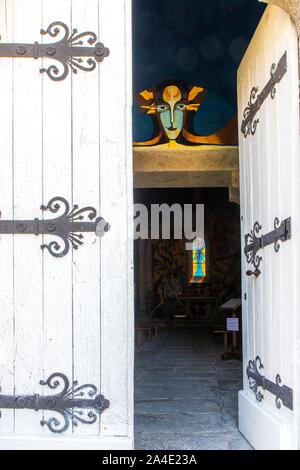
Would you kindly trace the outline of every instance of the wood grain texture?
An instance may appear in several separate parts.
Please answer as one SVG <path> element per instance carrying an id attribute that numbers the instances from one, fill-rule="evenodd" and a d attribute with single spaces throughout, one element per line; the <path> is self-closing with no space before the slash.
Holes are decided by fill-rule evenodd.
<path id="1" fill-rule="evenodd" d="M 13 285 L 14 281 L 13 270 L 13 236 L 0 236 L 0 257 L 1 261 L 0 278 L 1 293 L 0 298 L 0 371 L 0 388 L 13 395 L 15 382 L 14 377 L 14 298 Z M 13 63 L 12 59 L 3 59 L 0 63 L 0 73 L 2 86 L 0 86 L 0 119 L 2 130 L 0 142 L 0 153 L 1 157 L 0 170 L 0 186 L 1 190 L 0 203 L 1 218 L 13 219 L 13 104 L 13 86 L 14 82 L 13 69 Z M 0 26 L 2 41 L 13 42 L 13 4 L 0 0 Z M 3 410 L 0 422 L 0 432 L 13 432 L 14 426 L 14 412 L 11 410 Z"/>
<path id="2" fill-rule="evenodd" d="M 100 377 L 101 365 L 100 343 L 101 325 L 100 294 L 100 239 L 94 234 L 84 234 L 84 240 L 86 247 L 73 252 L 73 312 L 74 346 L 73 358 L 74 364 L 74 377 L 81 383 L 94 383 L 101 391 L 101 381 Z M 73 199 L 75 203 L 79 201 L 81 206 L 92 206 L 96 208 L 99 216 L 101 212 L 99 174 L 100 176 L 100 164 L 99 105 L 99 69 L 93 73 L 80 74 L 72 77 L 72 108 L 73 160 L 73 177 L 72 181 L 73 193 Z M 94 31 L 98 34 L 99 29 L 98 6 L 98 0 L 89 0 L 88 2 L 72 1 L 72 25 L 80 31 Z M 82 434 L 96 434 L 100 433 L 99 422 L 90 426 L 82 425 L 73 431 Z"/>
<path id="3" fill-rule="evenodd" d="M 61 448 L 103 448 L 132 447 L 133 423 L 133 258 L 131 120 L 131 28 L 130 1 L 119 0 L 113 3 L 106 0 L 14 0 L 10 2 L 0 0 L 0 23 L 2 40 L 23 42 L 39 40 L 39 30 L 54 21 L 61 21 L 81 32 L 93 30 L 111 51 L 111 55 L 92 72 L 79 71 L 60 82 L 54 82 L 39 73 L 39 68 L 52 64 L 49 60 L 1 59 L 0 121 L 4 134 L 0 139 L 1 161 L 0 183 L 1 187 L 1 211 L 5 218 L 41 218 L 40 205 L 55 196 L 61 196 L 80 207 L 93 206 L 112 226 L 102 241 L 93 234 L 85 234 L 83 246 L 59 260 L 40 249 L 40 245 L 53 240 L 48 236 L 0 236 L 1 271 L 0 276 L 0 385 L 3 393 L 19 394 L 50 393 L 38 383 L 54 372 L 61 372 L 82 384 L 92 383 L 111 401 L 110 407 L 103 415 L 100 424 L 72 426 L 59 441 L 47 429 L 39 426 L 44 413 L 25 410 L 4 411 L 0 420 L 0 448 L 11 448 L 52 447 L 59 442 Z M 42 37 L 43 42 L 52 42 L 50 37 Z M 43 218 L 52 218 L 53 214 L 45 213 Z M 44 418 L 50 418 L 52 414 L 45 411 Z"/>
<path id="4" fill-rule="evenodd" d="M 297 0 L 259 0 L 259 1 L 273 5 L 283 9 L 284 10 L 290 15 L 296 26 L 297 30 L 298 36 L 300 35 L 300 8 L 299 1 Z"/>
<path id="5" fill-rule="evenodd" d="M 108 0 L 102 0 L 100 6 L 100 22 L 101 40 L 109 46 L 111 55 L 105 66 L 100 68 L 100 165 L 101 183 L 100 187 L 102 216 L 110 222 L 111 229 L 101 242 L 101 380 L 102 392 L 111 400 L 111 406 L 102 417 L 102 433 L 110 435 L 127 435 L 130 431 L 128 424 L 132 419 L 132 404 L 129 408 L 133 393 L 132 384 L 133 351 L 129 344 L 133 343 L 132 312 L 133 287 L 132 282 L 132 239 L 133 225 L 131 221 L 132 211 L 132 187 L 131 124 L 131 117 L 128 111 L 132 101 L 129 92 L 131 72 L 130 63 L 126 60 L 128 52 L 127 33 L 125 28 L 129 28 L 129 22 L 123 14 L 127 14 L 129 6 L 126 1 L 112 2 Z M 123 37 L 121 41 L 119 34 L 112 34 L 112 31 L 123 31 Z M 109 89 L 105 88 L 105 83 L 109 83 Z"/>
<path id="6" fill-rule="evenodd" d="M 259 0 L 259 1 L 273 5 L 274 5 L 286 11 L 291 17 L 291 18 L 294 22 L 297 30 L 299 47 L 298 48 L 299 66 L 300 68 L 300 7 L 299 0 Z"/>
<path id="7" fill-rule="evenodd" d="M 72 204 L 73 151 L 72 140 L 72 80 L 70 76 L 62 82 L 53 82 L 47 76 L 43 75 L 43 201 L 45 205 L 53 196 L 63 196 Z M 53 372 L 64 372 L 71 382 L 74 378 L 73 373 L 73 301 L 72 254 L 70 253 L 62 259 L 57 259 L 51 256 L 45 250 L 44 254 L 44 319 L 45 323 L 44 334 L 45 349 L 44 354 L 44 380 Z M 46 29 L 51 22 L 57 19 L 69 25 L 71 24 L 71 0 L 62 1 L 58 0 L 48 1 L 43 0 L 43 28 Z M 44 236 L 45 243 L 49 243 L 53 239 L 49 236 Z M 49 219 L 54 215 L 45 212 L 44 217 Z M 45 60 L 43 66 L 49 66 L 51 62 Z M 43 42 L 49 42 L 49 37 L 45 37 Z M 50 418 L 51 414 L 46 412 L 45 417 Z M 72 434 L 72 428 L 67 431 Z M 45 428 L 45 433 L 49 432 Z"/>
<path id="8" fill-rule="evenodd" d="M 37 387 L 43 371 L 43 280 L 42 253 L 39 247 L 40 241 L 38 237 L 24 236 L 14 236 L 14 301 L 15 323 L 14 353 L 15 375 L 15 394 L 31 394 Z M 30 60 L 14 60 L 14 92 L 13 137 L 14 154 L 13 158 L 14 170 L 13 174 L 14 190 L 14 219 L 34 218 L 38 214 L 42 193 L 42 78 Z M 23 21 L 27 11 L 27 3 L 14 0 L 14 40 L 18 42 L 24 41 L 29 42 L 34 41 L 34 36 L 41 25 L 41 2 L 37 0 L 31 0 L 32 12 L 28 21 Z M 15 431 L 20 433 L 33 432 L 40 432 L 40 424 L 35 415 L 25 410 L 21 410 L 15 413 Z"/>
<path id="9" fill-rule="evenodd" d="M 264 234 L 273 230 L 275 216 L 282 220 L 292 216 L 292 240 L 282 244 L 279 254 L 275 254 L 273 246 L 265 247 L 262 252 L 261 275 L 258 279 L 246 276 L 246 272 L 250 267 L 242 254 L 242 275 L 243 291 L 248 297 L 243 303 L 244 373 L 250 359 L 260 356 L 264 365 L 264 375 L 274 381 L 277 374 L 281 374 L 282 382 L 293 389 L 296 409 L 299 386 L 298 375 L 297 343 L 299 345 L 299 321 L 297 317 L 297 310 L 299 303 L 299 290 L 296 286 L 299 279 L 299 211 L 296 207 L 296 202 L 299 198 L 299 120 L 298 97 L 298 58 L 297 35 L 295 27 L 287 13 L 271 5 L 266 11 L 239 69 L 238 82 L 239 122 L 243 119 L 242 113 L 247 105 L 252 87 L 257 85 L 260 92 L 270 78 L 270 70 L 272 63 L 277 63 L 286 50 L 288 58 L 288 72 L 276 87 L 277 91 L 274 101 L 269 96 L 258 113 L 259 121 L 255 135 L 246 138 L 240 133 L 240 164 L 242 223 L 242 247 L 244 247 L 244 234 L 251 231 L 255 222 L 260 222 Z M 280 410 L 275 407 L 275 396 L 265 391 L 263 401 L 260 408 L 266 417 L 270 409 L 270 427 L 273 413 L 277 418 L 279 448 L 297 448 L 297 415 L 284 407 Z M 257 438 L 252 443 L 259 448 L 267 448 L 267 428 L 257 425 L 255 431 L 246 424 L 252 422 L 244 414 L 250 409 L 246 400 L 241 399 L 240 420 L 243 432 L 251 442 L 256 431 Z M 244 391 L 250 400 L 256 401 L 245 374 L 244 379 Z M 281 419 L 285 426 L 280 431 Z"/>

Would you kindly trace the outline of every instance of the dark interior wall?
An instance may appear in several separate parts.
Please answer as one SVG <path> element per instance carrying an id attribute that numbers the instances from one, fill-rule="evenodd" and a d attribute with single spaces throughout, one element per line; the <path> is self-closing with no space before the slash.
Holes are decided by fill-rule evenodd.
<path id="1" fill-rule="evenodd" d="M 236 98 L 236 73 L 241 60 L 266 7 L 257 0 L 133 0 L 133 91 L 134 95 L 165 80 L 180 80 L 208 89 L 208 94 L 194 118 L 195 134 L 206 135 L 213 133 L 222 128 L 237 111 Z M 187 294 L 192 292 L 205 296 L 216 296 L 221 303 L 231 297 L 240 297 L 240 237 L 239 206 L 228 202 L 227 189 L 137 190 L 135 196 L 136 202 L 153 203 L 205 203 L 206 238 L 208 246 L 208 280 L 201 285 L 192 287 L 188 284 L 188 270 L 186 253 L 183 242 L 171 240 L 165 241 L 151 242 L 153 271 L 149 278 L 143 280 L 146 290 L 143 309 L 151 310 L 158 301 L 157 294 L 159 285 L 170 269 L 174 269 L 182 284 L 183 289 Z M 152 136 L 152 123 L 150 118 L 142 113 L 134 100 L 133 107 L 133 141 L 145 141 Z M 136 246 L 136 296 L 137 314 L 140 314 L 140 293 L 139 250 L 137 241 Z"/>
<path id="2" fill-rule="evenodd" d="M 236 112 L 236 77 L 237 69 L 266 6 L 256 0 L 133 0 L 133 88 L 134 96 L 139 92 L 164 80 L 177 79 L 206 88 L 209 92 L 195 118 L 195 130 L 197 134 L 207 135 L 220 129 Z M 134 141 L 144 141 L 152 136 L 152 123 L 148 116 L 142 115 L 134 99 L 133 114 L 133 125 Z"/>
<path id="3" fill-rule="evenodd" d="M 172 275 L 180 281 L 180 287 L 183 294 L 210 297 L 215 297 L 220 304 L 233 297 L 240 297 L 240 209 L 238 205 L 229 202 L 227 189 L 222 188 L 210 189 L 187 189 L 160 189 L 150 190 L 144 189 L 135 191 L 135 202 L 142 203 L 146 205 L 166 203 L 170 205 L 175 203 L 184 204 L 205 204 L 205 237 L 207 244 L 207 261 L 208 273 L 206 281 L 198 285 L 189 284 L 189 267 L 188 262 L 190 254 L 185 250 L 185 242 L 181 240 L 148 240 L 143 243 L 151 244 L 151 283 L 147 283 L 143 277 L 149 270 L 149 256 L 141 272 L 141 268 L 139 256 L 139 241 L 136 242 L 136 314 L 138 318 L 149 315 L 160 302 L 159 292 L 164 280 Z M 210 318 L 203 318 L 204 323 L 213 325 L 215 321 L 215 310 Z M 141 278 L 144 295 L 144 301 L 140 302 Z M 143 256 L 147 259 L 144 249 Z M 158 317 L 161 312 L 157 311 Z"/>

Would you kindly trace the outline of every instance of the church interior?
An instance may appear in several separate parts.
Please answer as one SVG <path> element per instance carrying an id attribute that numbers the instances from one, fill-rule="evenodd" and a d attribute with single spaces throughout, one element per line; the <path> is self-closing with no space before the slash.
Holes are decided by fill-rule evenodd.
<path id="1" fill-rule="evenodd" d="M 187 251 L 185 238 L 175 240 L 173 223 L 170 239 L 135 239 L 135 277 L 135 445 L 137 449 L 200 449 L 235 450 L 252 448 L 238 431 L 237 394 L 242 384 L 241 240 L 240 227 L 237 101 L 237 70 L 265 8 L 265 4 L 250 0 L 134 0 L 133 5 L 133 140 L 134 202 L 146 206 L 150 212 L 152 204 L 204 205 L 204 236 L 201 244 Z"/>

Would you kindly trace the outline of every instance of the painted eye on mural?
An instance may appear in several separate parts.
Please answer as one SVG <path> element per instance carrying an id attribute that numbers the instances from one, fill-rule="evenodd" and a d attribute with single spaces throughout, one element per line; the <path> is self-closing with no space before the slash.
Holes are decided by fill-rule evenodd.
<path id="1" fill-rule="evenodd" d="M 163 105 L 158 105 L 157 108 L 157 112 L 161 113 L 164 112 L 168 111 L 169 109 L 169 105 L 165 104 L 161 104 Z"/>
<path id="2" fill-rule="evenodd" d="M 201 127 L 198 118 L 197 123 L 194 119 L 196 114 L 205 98 L 208 93 L 206 89 L 179 81 L 170 80 L 162 82 L 148 89 L 145 89 L 137 94 L 137 100 L 142 113 L 149 116 L 153 122 L 153 132 L 151 138 L 145 141 L 135 141 L 133 146 L 150 146 L 168 144 L 171 148 L 180 145 L 188 145 L 190 146 L 210 144 L 214 145 L 231 145 L 236 146 L 238 143 L 238 128 L 236 115 L 234 116 L 226 123 L 224 127 L 219 126 L 217 131 L 213 134 L 203 135 L 196 133 L 196 130 L 200 132 Z"/>
<path id="3" fill-rule="evenodd" d="M 176 103 L 175 109 L 182 111 L 184 111 L 186 109 L 186 105 L 183 103 L 178 103 L 177 105 Z"/>

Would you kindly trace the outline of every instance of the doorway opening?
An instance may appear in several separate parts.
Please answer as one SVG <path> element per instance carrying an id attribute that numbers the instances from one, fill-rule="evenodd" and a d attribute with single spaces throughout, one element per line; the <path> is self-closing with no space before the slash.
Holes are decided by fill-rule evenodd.
<path id="1" fill-rule="evenodd" d="M 135 379 L 135 448 L 140 449 L 246 449 L 250 446 L 237 430 L 237 406 L 238 392 L 242 387 L 242 364 L 237 353 L 242 351 L 241 336 L 241 310 L 238 303 L 241 295 L 238 140 L 236 90 L 237 69 L 266 6 L 251 0 L 217 0 L 161 1 L 135 0 L 133 4 L 133 78 L 134 98 L 133 109 L 134 173 L 135 203 L 149 207 L 153 204 L 204 204 L 205 226 L 203 244 L 197 249 L 189 251 L 185 249 L 185 240 L 147 240 L 135 240 L 135 328 L 136 332 Z M 229 357 L 233 349 L 234 357 Z"/>
<path id="2" fill-rule="evenodd" d="M 229 201 L 228 188 L 167 188 L 161 189 L 146 188 L 135 190 L 135 203 L 150 207 L 154 204 L 180 204 L 183 208 L 185 204 L 204 204 L 204 232 L 205 244 L 201 250 L 202 258 L 195 257 L 195 251 L 186 250 L 185 240 L 170 239 L 166 240 L 139 239 L 135 241 L 135 319 L 136 341 L 135 368 L 135 445 L 137 449 L 167 448 L 171 449 L 216 448 L 247 448 L 248 444 L 237 431 L 237 394 L 242 386 L 242 365 L 238 359 L 230 356 L 233 346 L 236 354 L 242 350 L 241 335 L 237 334 L 237 344 L 232 343 L 233 333 L 227 332 L 227 318 L 232 318 L 232 311 L 219 308 L 230 299 L 239 299 L 241 295 L 239 206 Z"/>

